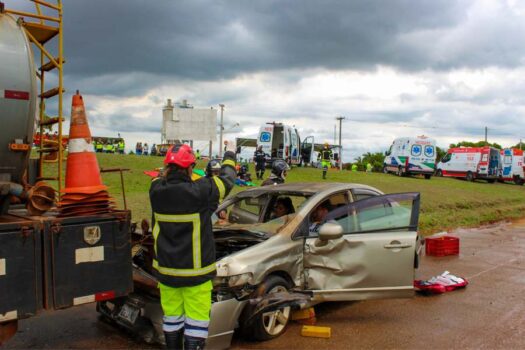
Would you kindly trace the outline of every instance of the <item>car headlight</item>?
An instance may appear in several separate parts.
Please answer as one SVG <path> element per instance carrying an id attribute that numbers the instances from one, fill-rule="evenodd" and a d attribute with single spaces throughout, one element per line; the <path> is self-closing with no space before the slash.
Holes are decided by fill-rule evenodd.
<path id="1" fill-rule="evenodd" d="M 241 286 L 242 286 L 253 281 L 253 274 L 251 273 L 245 273 L 243 274 L 231 276 L 228 279 L 228 284 L 230 287 Z"/>

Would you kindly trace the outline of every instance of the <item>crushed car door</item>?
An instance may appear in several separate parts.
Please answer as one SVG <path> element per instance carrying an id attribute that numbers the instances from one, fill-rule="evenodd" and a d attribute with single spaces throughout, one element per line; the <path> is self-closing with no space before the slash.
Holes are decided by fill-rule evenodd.
<path id="1" fill-rule="evenodd" d="M 344 207 L 339 207 L 328 213 L 325 222 L 339 224 L 342 228 L 343 235 L 326 241 L 319 238 L 323 236 L 322 227 L 319 234 L 306 238 L 304 249 L 304 276 L 306 289 L 312 291 L 318 300 L 357 300 L 394 297 L 407 297 L 413 295 L 414 263 L 417 252 L 417 230 L 419 211 L 419 192 L 377 196 L 353 202 Z"/>

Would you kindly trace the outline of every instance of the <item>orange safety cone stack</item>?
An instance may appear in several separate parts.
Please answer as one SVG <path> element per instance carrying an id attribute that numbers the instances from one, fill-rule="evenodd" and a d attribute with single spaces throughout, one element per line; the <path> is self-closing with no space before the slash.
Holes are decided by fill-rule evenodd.
<path id="1" fill-rule="evenodd" d="M 69 137 L 65 188 L 61 191 L 63 194 L 61 200 L 58 204 L 59 216 L 64 217 L 71 216 L 103 214 L 114 210 L 114 202 L 107 192 L 107 186 L 103 186 L 97 159 L 95 154 L 91 135 L 88 124 L 82 97 L 77 90 L 76 95 L 73 96 Z"/>

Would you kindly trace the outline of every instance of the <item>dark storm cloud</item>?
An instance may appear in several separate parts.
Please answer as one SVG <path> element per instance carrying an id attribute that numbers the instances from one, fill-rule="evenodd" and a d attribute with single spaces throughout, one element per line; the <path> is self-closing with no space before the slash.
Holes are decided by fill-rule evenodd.
<path id="1" fill-rule="evenodd" d="M 393 66 L 404 70 L 443 69 L 466 66 L 477 67 L 491 65 L 513 66 L 519 64 L 523 56 L 524 42 L 514 40 L 521 35 L 517 26 L 500 20 L 480 30 L 476 39 L 465 36 L 463 47 L 435 47 L 441 37 L 443 31 L 456 28 L 466 21 L 471 1 L 414 1 L 408 0 L 386 1 L 381 0 L 351 1 L 173 1 L 103 0 L 80 1 L 65 1 L 66 50 L 69 62 L 67 73 L 74 77 L 137 72 L 151 73 L 158 76 L 174 76 L 205 80 L 226 79 L 245 73 L 292 68 L 373 69 L 378 65 Z M 504 34 L 507 40 L 498 40 L 498 36 Z"/>

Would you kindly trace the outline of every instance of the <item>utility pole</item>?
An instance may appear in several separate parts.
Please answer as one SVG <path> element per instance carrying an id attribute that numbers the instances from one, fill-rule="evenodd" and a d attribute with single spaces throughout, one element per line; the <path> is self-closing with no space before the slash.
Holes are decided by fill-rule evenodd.
<path id="1" fill-rule="evenodd" d="M 339 122 L 339 169 L 341 172 L 342 168 L 342 145 L 341 141 L 342 129 L 342 120 L 346 119 L 344 118 L 346 117 L 340 116 L 336 118 Z"/>
<path id="2" fill-rule="evenodd" d="M 334 124 L 334 140 L 333 142 L 335 146 L 336 143 L 336 134 L 337 124 Z"/>
<path id="3" fill-rule="evenodd" d="M 487 143 L 488 128 L 486 126 L 485 129 L 485 143 Z"/>
<path id="4" fill-rule="evenodd" d="M 221 109 L 220 126 L 220 130 L 219 149 L 219 158 L 222 158 L 223 148 L 223 132 L 224 128 L 223 123 L 223 114 L 225 105 L 223 104 L 219 104 L 219 105 Z"/>

